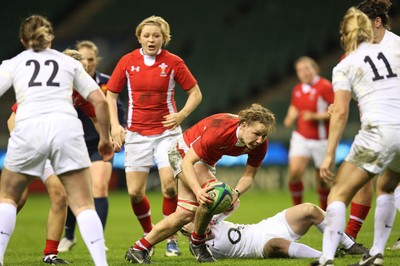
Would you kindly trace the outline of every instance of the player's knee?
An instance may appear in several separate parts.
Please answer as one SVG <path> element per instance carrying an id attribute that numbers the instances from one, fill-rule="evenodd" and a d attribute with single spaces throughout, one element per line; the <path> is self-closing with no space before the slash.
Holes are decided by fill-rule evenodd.
<path id="1" fill-rule="evenodd" d="M 330 184 L 326 183 L 324 180 L 320 179 L 318 180 L 317 181 L 317 187 L 321 189 L 328 190 L 326 189 L 330 189 Z"/>
<path id="2" fill-rule="evenodd" d="M 139 191 L 132 191 L 134 192 L 129 192 L 129 194 L 131 201 L 135 203 L 139 203 L 143 200 L 144 196 L 144 193 L 143 193 Z"/>
<path id="3" fill-rule="evenodd" d="M 279 238 L 274 238 L 270 240 L 265 244 L 263 251 L 264 258 L 275 258 L 288 257 L 287 252 L 285 252 L 287 245 L 287 240 L 286 240 Z"/>
<path id="4" fill-rule="evenodd" d="M 289 171 L 289 182 L 294 182 L 292 183 L 300 182 L 302 180 L 303 172 L 303 171 L 297 169 L 293 169 Z"/>
<path id="5" fill-rule="evenodd" d="M 94 197 L 107 197 L 108 195 L 108 187 L 107 183 L 99 183 L 93 182 L 92 189 L 93 189 L 93 193 Z"/>
<path id="6" fill-rule="evenodd" d="M 169 198 L 174 198 L 177 194 L 175 187 L 176 186 L 169 186 L 171 187 L 167 187 L 163 189 L 162 193 L 164 197 Z"/>
<path id="7" fill-rule="evenodd" d="M 194 220 L 194 213 L 192 212 L 186 211 L 185 211 L 183 216 L 182 214 L 182 220 L 181 218 L 182 224 L 181 224 L 182 226 L 185 225 Z"/>
<path id="8" fill-rule="evenodd" d="M 304 212 L 304 213 L 307 218 L 315 218 L 319 216 L 324 213 L 323 212 L 322 209 L 316 205 L 311 203 L 303 203 L 302 205 L 302 209 Z"/>
<path id="9" fill-rule="evenodd" d="M 62 188 L 60 189 L 52 190 L 50 194 L 49 192 L 50 201 L 52 206 L 52 208 L 59 209 L 59 210 L 67 208 L 67 195 L 64 189 Z"/>
<path id="10" fill-rule="evenodd" d="M 179 204 L 176 213 L 177 213 L 177 217 L 179 217 L 179 222 L 181 226 L 183 226 L 193 221 L 195 215 L 195 211 L 189 210 L 186 208 L 179 207 Z"/>

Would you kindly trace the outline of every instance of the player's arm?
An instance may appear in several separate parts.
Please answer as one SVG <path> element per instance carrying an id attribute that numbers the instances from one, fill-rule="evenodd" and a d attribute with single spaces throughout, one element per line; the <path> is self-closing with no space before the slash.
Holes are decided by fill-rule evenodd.
<path id="1" fill-rule="evenodd" d="M 97 132 L 99 133 L 100 129 L 100 127 L 97 119 L 94 115 L 94 117 L 89 116 L 89 117 L 91 120 Z M 113 145 L 114 151 L 115 152 L 120 152 L 122 148 L 117 143 L 111 139 Z"/>
<path id="2" fill-rule="evenodd" d="M 306 110 L 301 113 L 302 117 L 305 121 L 309 120 L 320 121 L 325 121 L 330 119 L 330 117 L 331 111 L 329 110 L 330 106 L 326 110 L 319 112 L 314 112 Z M 328 104 L 332 105 L 334 100 L 334 94 L 333 89 L 331 84 L 328 85 L 321 88 L 321 94 L 323 101 L 324 101 Z"/>
<path id="3" fill-rule="evenodd" d="M 202 94 L 198 85 L 196 84 L 195 86 L 187 91 L 186 91 L 188 95 L 188 98 L 184 106 L 178 113 L 174 113 L 164 116 L 165 121 L 162 121 L 163 126 L 172 130 L 179 126 L 182 122 L 185 119 L 195 110 L 202 100 Z"/>
<path id="4" fill-rule="evenodd" d="M 198 179 L 193 165 L 201 159 L 196 153 L 192 146 L 183 158 L 181 165 L 182 172 L 183 174 L 179 176 L 183 182 L 189 187 L 196 196 L 197 200 L 199 204 L 204 205 L 213 203 L 213 199 L 208 195 L 207 191 L 212 188 L 205 189 L 201 188 L 201 185 Z"/>
<path id="5" fill-rule="evenodd" d="M 121 126 L 119 122 L 118 115 L 117 100 L 119 95 L 120 94 L 109 91 L 107 91 L 107 97 L 106 95 L 108 106 L 109 104 L 110 115 L 109 113 L 111 125 L 111 131 L 112 139 L 120 146 L 122 146 L 125 140 L 125 129 Z"/>
<path id="6" fill-rule="evenodd" d="M 284 126 L 288 128 L 291 127 L 297 118 L 299 113 L 297 108 L 293 105 L 290 105 L 288 109 L 287 114 L 284 120 Z"/>
<path id="7" fill-rule="evenodd" d="M 313 112 L 308 110 L 304 110 L 301 114 L 303 119 L 306 121 L 309 120 L 322 121 L 329 120 L 330 116 L 328 110 L 327 110 L 320 112 Z"/>
<path id="8" fill-rule="evenodd" d="M 349 106 L 351 98 L 350 91 L 344 90 L 339 90 L 335 92 L 335 97 L 334 101 L 335 105 L 330 120 L 329 132 L 328 143 L 327 149 L 322 163 L 320 167 L 320 173 L 322 178 L 326 181 L 330 181 L 333 176 L 332 169 L 334 162 L 336 149 L 338 145 L 347 122 L 349 111 Z"/>
<path id="9" fill-rule="evenodd" d="M 13 128 L 14 130 L 15 124 L 15 117 L 16 113 L 14 112 L 12 112 L 8 120 L 7 119 L 7 124 L 9 132 L 12 132 Z"/>
<path id="10" fill-rule="evenodd" d="M 111 143 L 110 128 L 110 116 L 109 107 L 103 92 L 99 89 L 95 90 L 88 95 L 87 99 L 93 106 L 95 110 L 96 115 L 98 122 L 98 132 L 100 137 L 99 146 L 99 152 L 104 158 L 104 160 L 108 160 L 112 158 L 113 154 L 113 148 Z"/>
<path id="11" fill-rule="evenodd" d="M 239 180 L 235 188 L 236 193 L 236 198 L 234 198 L 232 202 L 235 202 L 240 195 L 241 195 L 249 189 L 252 185 L 259 167 L 255 167 L 248 165 L 246 165 L 245 170 L 243 175 Z"/>

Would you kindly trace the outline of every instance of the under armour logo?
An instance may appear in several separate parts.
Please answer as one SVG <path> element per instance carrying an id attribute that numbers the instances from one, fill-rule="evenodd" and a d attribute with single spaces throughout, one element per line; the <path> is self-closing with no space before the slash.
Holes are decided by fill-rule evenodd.
<path id="1" fill-rule="evenodd" d="M 133 72 L 134 71 L 139 72 L 140 71 L 140 67 L 139 66 L 135 67 L 136 66 L 131 66 L 131 71 Z"/>

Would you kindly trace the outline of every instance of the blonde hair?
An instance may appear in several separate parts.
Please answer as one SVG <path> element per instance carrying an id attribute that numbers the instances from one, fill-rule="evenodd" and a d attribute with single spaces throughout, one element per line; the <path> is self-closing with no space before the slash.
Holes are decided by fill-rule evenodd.
<path id="1" fill-rule="evenodd" d="M 63 53 L 79 61 L 81 61 L 85 60 L 85 58 L 83 54 L 76 50 L 72 49 L 67 49 L 63 51 Z"/>
<path id="2" fill-rule="evenodd" d="M 340 28 L 341 43 L 347 55 L 348 54 L 356 49 L 362 42 L 373 42 L 373 35 L 372 26 L 368 16 L 361 11 L 351 6 L 346 13 L 341 23 Z"/>
<path id="3" fill-rule="evenodd" d="M 96 58 L 98 58 L 99 50 L 97 46 L 94 42 L 87 40 L 81 40 L 83 41 L 78 41 L 75 46 L 76 49 L 79 50 L 83 48 L 87 48 L 93 50 L 95 54 Z"/>
<path id="4" fill-rule="evenodd" d="M 310 64 L 318 74 L 319 72 L 319 67 L 316 61 L 310 57 L 308 56 L 301 56 L 303 57 L 299 57 L 294 63 L 294 68 L 296 69 L 298 63 L 305 61 L 306 62 L 310 63 Z"/>
<path id="5" fill-rule="evenodd" d="M 53 28 L 51 24 L 45 17 L 38 15 L 32 15 L 24 20 L 21 24 L 19 34 L 20 38 L 25 46 L 28 48 L 32 48 L 35 52 L 39 52 L 44 50 L 47 48 L 54 38 L 54 33 Z"/>
<path id="6" fill-rule="evenodd" d="M 161 32 L 163 36 L 163 44 L 166 45 L 171 41 L 170 28 L 169 24 L 161 17 L 153 15 L 143 20 L 136 28 L 135 34 L 137 38 L 140 38 L 143 28 L 146 25 L 158 26 L 161 30 Z"/>
<path id="7" fill-rule="evenodd" d="M 245 122 L 249 124 L 250 125 L 255 122 L 259 122 L 265 126 L 266 128 L 267 134 L 268 134 L 274 131 L 275 127 L 275 117 L 273 113 L 269 110 L 268 109 L 263 107 L 259 104 L 253 103 L 249 108 L 242 110 L 238 113 L 239 119 L 239 124 L 241 124 Z"/>

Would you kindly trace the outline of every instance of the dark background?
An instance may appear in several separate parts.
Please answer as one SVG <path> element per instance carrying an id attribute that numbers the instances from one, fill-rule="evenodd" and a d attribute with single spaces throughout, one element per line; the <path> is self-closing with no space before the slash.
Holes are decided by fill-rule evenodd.
<path id="1" fill-rule="evenodd" d="M 183 128 L 188 127 L 207 115 L 218 112 L 236 112 L 254 102 L 259 102 L 274 112 L 277 117 L 277 133 L 271 135 L 270 139 L 288 143 L 291 130 L 283 128 L 282 122 L 289 104 L 291 90 L 297 81 L 293 69 L 293 61 L 300 56 L 307 55 L 316 59 L 321 68 L 321 75 L 330 79 L 332 69 L 338 61 L 342 53 L 338 36 L 339 23 L 347 9 L 360 1 L 348 0 L 283 0 L 213 0 L 191 1 L 178 0 L 158 1 L 110 0 L 41 0 L 35 1 L 16 0 L 0 2 L 0 23 L 1 27 L 0 52 L 0 60 L 7 59 L 24 50 L 18 39 L 19 24 L 29 15 L 38 14 L 48 17 L 54 27 L 56 36 L 52 47 L 61 51 L 67 48 L 72 48 L 77 40 L 89 39 L 99 45 L 101 60 L 98 70 L 110 75 L 120 57 L 139 46 L 134 34 L 135 28 L 143 19 L 153 15 L 159 15 L 169 22 L 171 28 L 172 40 L 166 49 L 182 57 L 196 78 L 203 93 L 203 102 L 185 122 Z M 10 108 L 14 101 L 14 94 L 11 89 L 0 100 L 0 148 L 5 148 L 8 136 L 6 121 L 11 111 Z M 391 12 L 393 31 L 398 34 L 400 4 L 394 1 Z M 346 134 L 351 139 L 358 127 L 358 114 L 356 110 L 352 114 Z M 185 103 L 186 95 L 178 86 L 176 90 L 176 100 L 179 108 Z M 126 100 L 126 93 L 121 95 Z"/>

